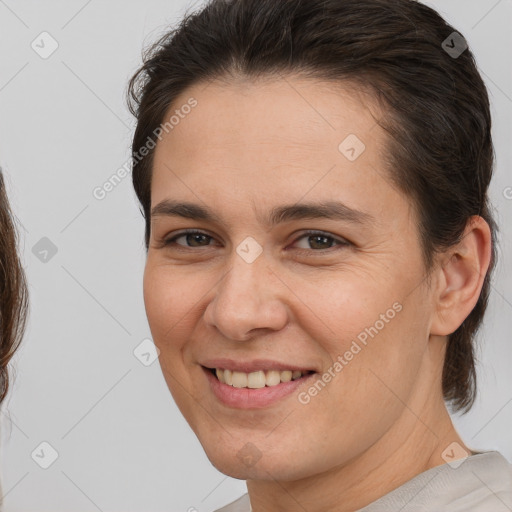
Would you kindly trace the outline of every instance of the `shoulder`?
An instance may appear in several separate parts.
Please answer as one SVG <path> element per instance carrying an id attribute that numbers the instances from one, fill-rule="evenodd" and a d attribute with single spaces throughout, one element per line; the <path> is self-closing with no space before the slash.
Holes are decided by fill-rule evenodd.
<path id="1" fill-rule="evenodd" d="M 446 464 L 432 468 L 417 476 L 375 502 L 360 510 L 359 512 L 391 512 L 399 509 L 403 512 L 476 512 L 502 511 L 512 510 L 512 465 L 497 451 L 472 454 L 460 464 Z"/>
<path id="2" fill-rule="evenodd" d="M 512 466 L 499 452 L 480 453 L 469 458 L 461 465 L 459 469 L 465 468 L 456 481 L 461 481 L 460 487 L 463 492 L 458 496 L 454 496 L 453 503 L 453 511 L 464 510 L 475 512 L 494 510 L 512 510 Z"/>

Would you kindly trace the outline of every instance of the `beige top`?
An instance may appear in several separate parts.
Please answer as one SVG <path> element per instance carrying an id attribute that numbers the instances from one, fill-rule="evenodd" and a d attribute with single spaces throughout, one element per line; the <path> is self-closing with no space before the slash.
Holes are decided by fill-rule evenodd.
<path id="1" fill-rule="evenodd" d="M 512 466 L 498 451 L 490 451 L 469 456 L 456 468 L 446 464 L 432 468 L 420 474 L 374 502 L 356 512 L 512 512 Z M 217 512 L 251 512 L 249 497 L 246 493 L 239 499 L 216 511 Z"/>

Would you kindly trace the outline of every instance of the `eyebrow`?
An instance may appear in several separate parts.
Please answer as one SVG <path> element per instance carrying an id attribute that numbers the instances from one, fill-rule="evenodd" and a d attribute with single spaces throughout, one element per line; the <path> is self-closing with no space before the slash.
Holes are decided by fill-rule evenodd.
<path id="1" fill-rule="evenodd" d="M 273 208 L 268 216 L 263 222 L 269 226 L 272 226 L 289 221 L 295 220 L 325 218 L 329 219 L 346 221 L 363 226 L 373 223 L 376 219 L 371 214 L 355 209 L 349 207 L 342 202 L 334 201 L 329 201 L 325 202 L 301 203 L 296 204 L 284 205 Z M 176 216 L 196 220 L 202 220 L 214 222 L 221 224 L 223 220 L 209 208 L 198 204 L 187 202 L 182 202 L 166 199 L 154 206 L 151 211 L 151 217 L 164 216 Z"/>

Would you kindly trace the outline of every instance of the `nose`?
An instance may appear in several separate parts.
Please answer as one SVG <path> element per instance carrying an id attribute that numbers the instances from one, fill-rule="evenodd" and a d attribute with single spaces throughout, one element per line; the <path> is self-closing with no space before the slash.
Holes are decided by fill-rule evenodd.
<path id="1" fill-rule="evenodd" d="M 205 310 L 204 319 L 207 324 L 217 329 L 227 339 L 239 341 L 247 341 L 254 337 L 284 328 L 287 322 L 288 314 L 284 295 L 286 288 L 281 281 L 270 268 L 263 253 L 252 263 L 247 262 L 235 252 L 230 260 L 230 267 L 216 287 L 214 297 Z"/>

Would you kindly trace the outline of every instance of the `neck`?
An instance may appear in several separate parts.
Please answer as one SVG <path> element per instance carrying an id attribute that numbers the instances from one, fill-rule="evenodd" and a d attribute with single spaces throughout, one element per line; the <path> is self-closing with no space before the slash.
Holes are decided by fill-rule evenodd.
<path id="1" fill-rule="evenodd" d="M 405 406 L 402 414 L 393 427 L 380 438 L 378 442 L 347 463 L 332 468 L 327 472 L 296 481 L 248 480 L 247 485 L 253 512 L 284 512 L 300 510 L 311 512 L 352 512 L 368 505 L 426 470 L 447 463 L 441 455 L 452 442 L 457 442 L 466 452 L 471 453 L 456 432 L 443 400 L 441 386 L 434 384 L 441 382 L 439 372 L 427 372 L 433 380 L 429 385 L 419 387 L 424 390 L 416 392 L 410 403 Z"/>

